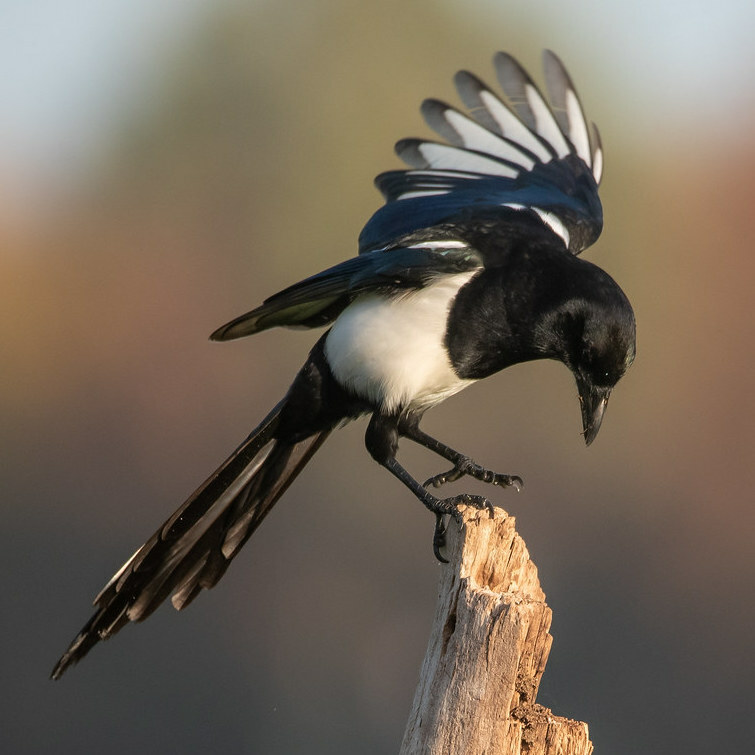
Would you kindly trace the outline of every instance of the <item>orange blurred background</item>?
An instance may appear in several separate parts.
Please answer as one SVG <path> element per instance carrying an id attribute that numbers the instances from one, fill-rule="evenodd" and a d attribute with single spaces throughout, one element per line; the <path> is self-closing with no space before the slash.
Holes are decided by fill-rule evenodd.
<path id="1" fill-rule="evenodd" d="M 420 1 L 368 4 L 191 2 L 162 37 L 137 35 L 124 49 L 144 61 L 134 81 L 104 69 L 111 118 L 95 136 L 85 112 L 69 140 L 73 157 L 51 169 L 41 154 L 34 167 L 9 138 L 0 143 L 0 361 L 3 474 L 3 711 L 0 750 L 10 753 L 123 752 L 395 753 L 409 710 L 432 617 L 438 572 L 431 550 L 432 519 L 362 448 L 363 421 L 333 435 L 217 588 L 180 615 L 164 607 L 143 626 L 129 628 L 53 685 L 45 677 L 90 612 L 89 602 L 115 569 L 232 449 L 282 395 L 317 333 L 276 331 L 225 346 L 206 341 L 210 331 L 288 284 L 355 254 L 358 231 L 380 202 L 372 176 L 399 165 L 390 148 L 398 138 L 429 133 L 416 111 L 425 96 L 457 101 L 450 77 L 464 67 L 493 83 L 492 52 L 507 48 L 541 81 L 539 50 L 551 46 L 565 61 L 606 144 L 603 237 L 586 255 L 616 277 L 634 304 L 638 325 L 638 360 L 614 393 L 597 443 L 585 450 L 573 380 L 557 363 L 523 364 L 475 386 L 429 414 L 425 429 L 487 465 L 524 476 L 522 494 L 493 490 L 493 499 L 516 516 L 554 613 L 554 644 L 539 700 L 557 713 L 588 722 L 597 753 L 748 752 L 755 735 L 752 716 L 755 443 L 752 207 L 755 199 L 755 116 L 751 82 L 755 60 L 715 46 L 716 25 L 675 26 L 674 1 L 658 5 L 668 38 L 652 37 L 589 3 L 462 4 Z M 401 456 L 420 479 L 439 470 L 436 459 L 409 446 Z M 681 54 L 717 60 L 721 69 L 697 83 Z M 731 3 L 732 28 L 754 16 Z"/>

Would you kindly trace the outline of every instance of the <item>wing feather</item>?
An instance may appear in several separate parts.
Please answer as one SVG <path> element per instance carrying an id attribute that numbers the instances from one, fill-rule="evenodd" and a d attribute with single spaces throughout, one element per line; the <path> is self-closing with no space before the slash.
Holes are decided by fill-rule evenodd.
<path id="1" fill-rule="evenodd" d="M 510 178 L 515 178 L 519 175 L 520 169 L 508 161 L 501 160 L 497 156 L 420 139 L 403 139 L 396 144 L 396 152 L 406 163 L 415 168 L 422 169 L 465 171 L 485 175 L 492 175 Z"/>
<path id="2" fill-rule="evenodd" d="M 543 55 L 546 86 L 549 93 L 553 115 L 562 131 L 569 139 L 579 157 L 590 167 L 592 166 L 592 154 L 588 126 L 579 97 L 571 79 L 562 62 L 552 51 L 546 50 Z"/>
<path id="3" fill-rule="evenodd" d="M 572 151 L 549 107 L 539 90 L 522 66 L 509 53 L 499 52 L 494 56 L 494 63 L 499 82 L 514 110 L 524 124 L 530 129 L 542 137 L 558 157 L 564 157 Z"/>
<path id="4" fill-rule="evenodd" d="M 596 125 L 592 122 L 592 143 L 594 146 L 594 150 L 592 160 L 592 170 L 595 181 L 599 185 L 602 179 L 603 165 L 603 149 L 600 134 Z"/>
<path id="5" fill-rule="evenodd" d="M 548 162 L 554 155 L 539 138 L 475 75 L 467 71 L 459 71 L 455 77 L 455 84 L 460 97 L 476 121 L 489 130 L 499 134 L 518 146 L 520 150 L 527 152 L 531 157 L 542 162 Z"/>
<path id="6" fill-rule="evenodd" d="M 517 143 L 485 127 L 442 101 L 431 99 L 423 101 L 421 110 L 426 122 L 442 137 L 455 146 L 497 157 L 517 169 L 531 170 L 534 166 L 535 162 L 526 149 L 522 149 Z"/>
<path id="7" fill-rule="evenodd" d="M 461 221 L 469 223 L 476 213 L 482 213 L 488 223 L 496 209 L 518 206 L 543 223 L 575 255 L 597 239 L 602 228 L 602 210 L 597 192 L 603 169 L 603 153 L 597 129 L 586 119 L 575 86 L 558 56 L 546 50 L 544 60 L 547 100 L 521 65 L 511 55 L 501 52 L 494 56 L 494 66 L 505 98 L 501 98 L 469 71 L 459 71 L 455 77 L 457 91 L 468 112 L 462 112 L 439 99 L 424 100 L 421 110 L 427 123 L 446 143 L 419 138 L 403 139 L 396 144 L 396 152 L 411 169 L 382 173 L 375 180 L 387 203 L 367 222 L 360 236 L 360 253 L 388 247 L 417 231 Z M 502 223 L 509 223 L 509 214 L 501 213 Z"/>
<path id="8" fill-rule="evenodd" d="M 468 245 L 457 240 L 425 239 L 410 247 L 375 250 L 350 259 L 287 288 L 267 299 L 262 305 L 222 326 L 211 335 L 212 340 L 225 341 L 253 334 L 275 326 L 298 327 L 316 327 L 328 324 L 360 293 L 371 290 L 403 290 L 423 287 L 440 275 L 451 275 L 481 267 L 482 261 L 478 253 Z"/>

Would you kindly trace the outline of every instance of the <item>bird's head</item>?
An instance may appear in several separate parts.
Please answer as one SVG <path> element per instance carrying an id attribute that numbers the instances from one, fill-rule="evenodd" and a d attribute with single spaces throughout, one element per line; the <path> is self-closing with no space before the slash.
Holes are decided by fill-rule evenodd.
<path id="1" fill-rule="evenodd" d="M 635 356 L 635 323 L 631 307 L 611 307 L 607 309 L 594 303 L 588 303 L 582 316 L 569 318 L 566 328 L 570 346 L 567 365 L 575 376 L 581 408 L 584 440 L 588 446 L 595 438 L 600 428 L 609 396 L 613 388 L 632 363 Z"/>
<path id="2" fill-rule="evenodd" d="M 552 354 L 570 369 L 576 380 L 581 410 L 584 440 L 588 446 L 595 438 L 600 428 L 609 396 L 613 388 L 632 363 L 635 356 L 635 321 L 633 312 L 628 300 L 617 284 L 606 274 L 596 268 L 600 273 L 599 285 L 591 287 L 560 302 L 548 319 L 552 342 Z"/>

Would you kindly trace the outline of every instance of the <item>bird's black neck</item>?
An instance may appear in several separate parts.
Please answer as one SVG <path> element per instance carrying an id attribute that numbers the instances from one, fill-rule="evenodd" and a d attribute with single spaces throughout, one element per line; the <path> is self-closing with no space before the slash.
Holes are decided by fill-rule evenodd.
<path id="1" fill-rule="evenodd" d="M 514 364 L 541 358 L 561 358 L 557 345 L 542 336 L 540 325 L 547 313 L 556 307 L 570 287 L 570 281 L 578 277 L 576 268 L 591 265 L 571 255 L 563 249 L 546 244 L 537 248 L 521 247 L 510 249 L 499 263 L 488 267 L 460 290 L 451 308 L 446 335 L 446 345 L 454 368 L 462 378 L 481 379 Z"/>

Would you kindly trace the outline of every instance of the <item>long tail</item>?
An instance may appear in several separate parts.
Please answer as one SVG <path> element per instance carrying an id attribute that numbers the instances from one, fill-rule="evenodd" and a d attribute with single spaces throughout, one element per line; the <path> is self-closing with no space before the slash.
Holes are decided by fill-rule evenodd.
<path id="1" fill-rule="evenodd" d="M 231 561 L 287 488 L 328 436 L 330 430 L 323 430 L 297 443 L 288 443 L 274 438 L 285 400 L 284 398 L 234 452 L 117 572 L 94 600 L 97 610 L 55 666 L 50 678 L 58 680 L 68 667 L 78 662 L 98 641 L 108 639 L 126 624 L 143 620 L 171 594 L 174 607 L 179 611 L 189 604 L 203 588 L 212 588 L 223 575 Z"/>

